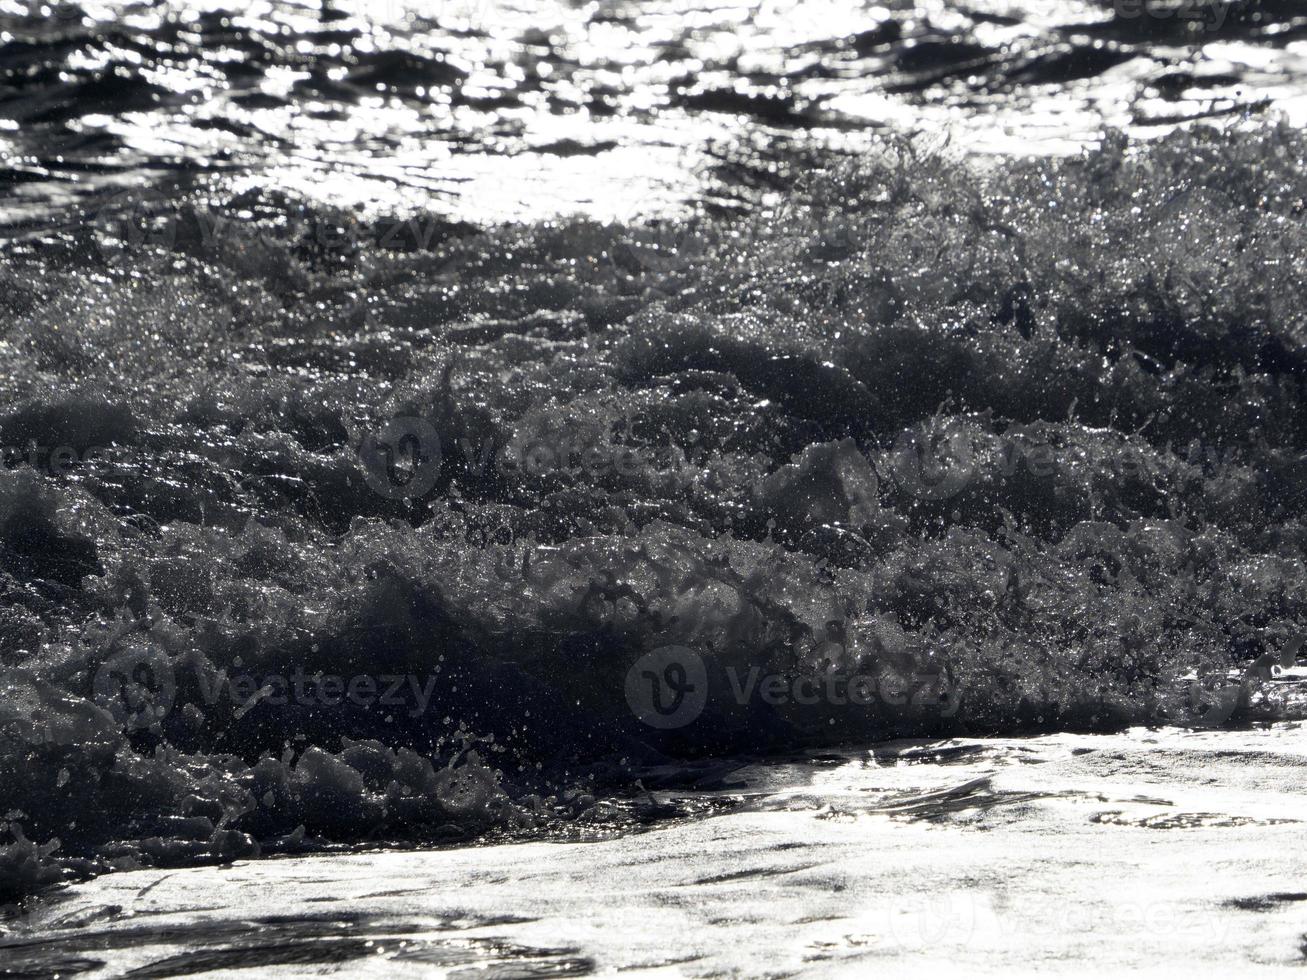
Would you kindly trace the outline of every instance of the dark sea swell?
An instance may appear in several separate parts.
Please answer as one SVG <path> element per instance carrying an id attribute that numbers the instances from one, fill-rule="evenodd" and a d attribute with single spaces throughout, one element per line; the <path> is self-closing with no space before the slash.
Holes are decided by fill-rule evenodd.
<path id="1" fill-rule="evenodd" d="M 475 73 L 431 47 L 432 36 L 491 46 L 478 30 L 414 31 L 400 60 L 363 45 L 354 20 L 301 11 L 290 34 L 210 13 L 157 26 L 157 7 L 112 22 L 22 22 L 42 40 L 10 43 L 12 141 L 29 147 L 11 167 L 12 239 L 0 259 L 0 589 L 0 784 L 6 788 L 0 882 L 13 895 L 74 873 L 376 842 L 462 841 L 486 833 L 609 832 L 669 811 L 628 788 L 720 783 L 729 764 L 685 761 L 895 735 L 975 734 L 1168 723 L 1215 727 L 1283 714 L 1264 682 L 1298 654 L 1304 632 L 1304 213 L 1303 140 L 1288 123 L 1181 132 L 1144 145 L 1112 132 L 1090 153 L 967 166 L 929 138 L 866 137 L 859 154 L 837 153 L 779 109 L 732 82 L 730 168 L 684 169 L 704 190 L 697 212 L 637 223 L 559 217 L 498 227 L 466 196 L 445 195 L 428 159 L 388 187 L 363 179 L 399 163 L 431 89 L 455 94 L 422 110 L 486 159 L 496 118 L 503 159 L 513 159 L 513 106 L 549 106 L 555 79 L 465 104 Z M 889 10 L 901 33 L 849 41 L 854 61 L 901 51 L 896 96 L 923 112 L 1002 88 L 982 54 L 916 89 L 904 79 L 941 59 L 901 40 L 924 22 Z M 1263 22 L 1227 17 L 1217 35 L 1289 57 L 1294 17 L 1268 4 Z M 1099 26 L 1055 35 L 1158 47 L 1170 28 L 1094 16 Z M 718 97 L 688 92 L 647 119 L 710 118 L 721 131 Z M 232 136 L 234 94 L 218 77 L 241 78 L 264 123 Z M 302 51 L 309 81 L 275 99 L 262 86 Z M 212 77 L 219 102 L 187 101 L 181 77 Z M 588 158 L 564 143 L 538 157 Z M 110 122 L 83 125 L 93 102 Z"/>

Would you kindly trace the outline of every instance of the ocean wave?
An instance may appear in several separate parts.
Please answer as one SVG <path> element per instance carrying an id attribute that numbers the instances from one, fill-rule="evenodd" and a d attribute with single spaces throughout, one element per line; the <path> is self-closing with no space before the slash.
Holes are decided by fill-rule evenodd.
<path id="1" fill-rule="evenodd" d="M 708 778 L 680 760 L 894 736 L 1111 728 L 1130 723 L 1235 724 L 1283 712 L 1259 682 L 1293 660 L 1304 636 L 1304 349 L 1302 137 L 1287 127 L 1221 134 L 1201 130 L 1140 147 L 1118 137 L 1078 159 L 1017 161 L 981 171 L 894 140 L 863 160 L 814 173 L 752 214 L 625 226 L 569 219 L 483 231 L 423 214 L 373 220 L 270 193 L 114 198 L 59 233 L 30 239 L 0 260 L 4 466 L 0 471 L 1 767 L 11 842 L 0 851 L 0 876 L 11 895 L 70 874 L 373 841 L 437 841 L 580 826 L 619 828 L 667 812 L 657 800 L 619 803 L 642 771 Z"/>

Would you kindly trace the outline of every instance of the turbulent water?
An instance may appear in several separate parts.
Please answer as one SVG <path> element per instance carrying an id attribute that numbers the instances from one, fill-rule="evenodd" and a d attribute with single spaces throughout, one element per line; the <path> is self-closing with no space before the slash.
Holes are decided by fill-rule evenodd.
<path id="1" fill-rule="evenodd" d="M 869 136 L 840 93 L 982 120 L 1037 94 L 1083 102 L 1097 86 L 1132 78 L 1143 106 L 1206 100 L 1174 65 L 1192 73 L 1240 50 L 1291 89 L 1296 20 L 1289 5 L 1232 6 L 1207 34 L 1175 17 L 1121 17 L 1093 6 L 1022 18 L 1020 9 L 869 9 L 818 40 L 730 28 L 744 15 L 695 15 L 654 3 L 620 8 L 528 9 L 506 39 L 460 25 L 377 32 L 355 17 L 295 8 L 60 10 L 4 28 L 10 240 L 0 261 L 0 588 L 0 785 L 5 786 L 0 884 L 9 895 L 76 873 L 378 842 L 462 841 L 483 834 L 606 834 L 670 811 L 631 786 L 715 786 L 730 767 L 703 759 L 894 735 L 995 733 L 1165 722 L 1212 727 L 1285 713 L 1263 682 L 1296 660 L 1307 626 L 1304 221 L 1303 141 L 1287 122 L 1176 134 L 1146 145 L 1112 132 L 1088 154 L 967 166 L 932 139 Z M 486 178 L 512 188 L 523 159 L 550 160 L 594 194 L 657 167 L 660 126 L 723 165 L 685 164 L 667 193 L 691 206 L 683 216 L 627 224 L 565 217 L 497 227 L 498 207 L 450 178 L 509 160 Z M 649 22 L 683 33 L 649 56 L 623 35 Z M 584 139 L 551 131 L 572 116 Z"/>

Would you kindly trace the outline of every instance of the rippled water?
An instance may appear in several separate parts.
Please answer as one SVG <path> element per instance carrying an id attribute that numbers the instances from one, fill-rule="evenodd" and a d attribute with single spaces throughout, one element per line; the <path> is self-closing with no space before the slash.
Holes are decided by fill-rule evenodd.
<path id="1" fill-rule="evenodd" d="M 1285 0 L 1125 0 L 1117 3 L 1003 0 L 868 3 L 863 0 L 595 0 L 364 0 L 311 2 L 42 3 L 7 0 L 0 7 L 0 173 L 9 221 L 32 220 L 106 182 L 201 184 L 214 178 L 278 187 L 336 202 L 432 207 L 482 221 L 575 210 L 611 217 L 667 212 L 677 201 L 731 208 L 767 189 L 817 153 L 857 153 L 886 128 L 945 134 L 974 148 L 1004 152 L 1061 152 L 1098 137 L 1106 125 L 1150 134 L 1185 120 L 1282 110 L 1299 120 L 1307 109 L 1307 14 Z"/>
<path id="2" fill-rule="evenodd" d="M 280 976 L 314 976 L 334 968 L 354 977 L 420 977 L 450 969 L 459 980 L 638 974 L 694 977 L 788 975 L 865 976 L 888 959 L 909 975 L 998 970 L 1079 977 L 1094 966 L 1115 974 L 1165 963 L 1168 975 L 1211 976 L 1300 969 L 1307 928 L 1307 862 L 1301 844 L 1307 731 L 1293 724 L 1241 732 L 1197 733 L 1134 731 L 1113 735 L 896 743 L 739 766 L 728 791 L 679 793 L 679 799 L 731 796 L 735 805 L 711 820 L 670 822 L 636 835 L 582 843 L 536 843 L 414 853 L 337 855 L 221 868 L 119 874 L 29 903 L 0 920 L 0 957 L 22 976 L 161 977 L 241 969 Z"/>

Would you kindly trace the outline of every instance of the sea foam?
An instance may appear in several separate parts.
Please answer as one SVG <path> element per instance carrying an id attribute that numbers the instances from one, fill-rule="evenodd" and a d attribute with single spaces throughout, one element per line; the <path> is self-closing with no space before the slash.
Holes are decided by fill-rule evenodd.
<path id="1" fill-rule="evenodd" d="M 480 231 L 447 224 L 422 247 L 394 248 L 359 231 L 359 216 L 313 209 L 270 192 L 150 199 L 148 206 L 85 216 L 73 231 L 13 248 L 0 264 L 5 458 L 0 477 L 0 684 L 0 775 L 10 842 L 0 848 L 0 881 L 10 897 L 78 872 L 242 857 L 339 843 L 466 840 L 483 833 L 538 833 L 595 815 L 644 766 L 687 758 L 891 736 L 1114 728 L 1129 723 L 1230 724 L 1276 713 L 1251 682 L 1230 684 L 1251 663 L 1294 646 L 1304 627 L 1304 333 L 1302 137 L 1285 128 L 1222 135 L 1202 130 L 1139 146 L 1114 138 L 1081 159 L 1007 162 L 984 173 L 893 141 L 862 162 L 815 173 L 752 213 L 631 227 L 564 220 Z M 689 650 L 706 685 L 692 718 L 659 728 L 631 708 L 642 656 Z M 797 691 L 856 676 L 865 698 L 753 696 Z"/>

